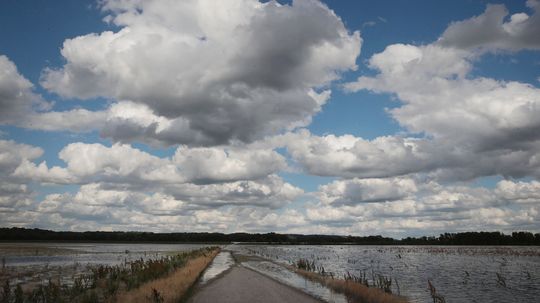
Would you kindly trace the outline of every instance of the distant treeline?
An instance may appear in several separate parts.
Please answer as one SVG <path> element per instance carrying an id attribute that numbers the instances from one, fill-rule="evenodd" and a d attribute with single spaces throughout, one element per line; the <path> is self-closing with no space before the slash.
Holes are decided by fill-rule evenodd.
<path id="1" fill-rule="evenodd" d="M 192 233 L 188 232 L 180 233 L 125 232 L 88 231 L 84 232 L 53 231 L 40 229 L 14 228 L 0 228 L 0 241 L 59 241 L 82 242 L 169 242 L 192 243 L 225 243 L 238 242 L 261 243 L 292 244 L 350 244 L 373 245 L 540 245 L 540 233 L 520 232 L 514 232 L 510 234 L 504 234 L 500 232 L 478 232 L 446 233 L 436 237 L 422 237 L 416 238 L 408 237 L 400 240 L 379 236 L 365 236 L 311 235 L 266 233 L 233 233 L 229 234 L 217 233 Z"/>

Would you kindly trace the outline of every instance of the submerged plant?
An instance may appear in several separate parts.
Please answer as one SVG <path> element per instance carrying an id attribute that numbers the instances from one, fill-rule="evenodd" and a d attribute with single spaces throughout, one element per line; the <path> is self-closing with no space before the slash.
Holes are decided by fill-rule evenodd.
<path id="1" fill-rule="evenodd" d="M 501 286 L 506 288 L 507 287 L 506 282 L 506 278 L 499 273 L 496 273 L 497 281 L 497 283 Z"/>
<path id="2" fill-rule="evenodd" d="M 430 291 L 431 296 L 433 300 L 433 303 L 446 303 L 446 302 L 443 296 L 437 293 L 436 289 L 433 285 L 429 279 L 428 282 L 428 287 Z"/>
<path id="3" fill-rule="evenodd" d="M 14 303 L 23 303 L 24 301 L 24 296 L 22 288 L 20 285 L 21 284 L 18 284 L 15 289 L 14 294 Z"/>
<path id="4" fill-rule="evenodd" d="M 0 298 L 0 302 L 3 303 L 9 303 L 11 299 L 11 289 L 9 280 L 6 280 L 2 288 L 2 293 Z"/>
<path id="5" fill-rule="evenodd" d="M 392 279 L 391 277 L 387 277 L 383 275 L 379 274 L 376 279 L 375 282 L 376 287 L 381 289 L 385 292 L 388 293 L 392 293 L 391 288 L 392 283 Z"/>

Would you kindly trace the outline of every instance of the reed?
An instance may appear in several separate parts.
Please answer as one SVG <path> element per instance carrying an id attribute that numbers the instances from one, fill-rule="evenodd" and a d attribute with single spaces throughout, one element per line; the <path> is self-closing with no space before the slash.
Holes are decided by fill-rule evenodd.
<path id="1" fill-rule="evenodd" d="M 433 300 L 433 303 L 446 303 L 445 299 L 441 294 L 437 293 L 437 291 L 433 284 L 432 284 L 430 280 L 428 280 L 428 287 L 430 291 L 430 294 Z"/>
<path id="2" fill-rule="evenodd" d="M 369 287 L 363 284 L 349 280 L 334 278 L 327 276 L 323 276 L 317 273 L 299 269 L 295 269 L 297 273 L 311 280 L 326 286 L 335 291 L 343 294 L 348 298 L 349 302 L 366 303 L 404 303 L 408 302 L 406 298 L 399 296 L 387 293 L 380 289 Z"/>
<path id="3" fill-rule="evenodd" d="M 371 286 L 367 278 L 367 274 L 364 272 L 357 276 L 347 272 L 342 279 L 335 277 L 333 273 L 326 271 L 323 266 L 316 265 L 314 261 L 310 261 L 306 259 L 299 259 L 292 268 L 295 272 L 308 279 L 319 283 L 326 286 L 335 291 L 344 294 L 350 302 L 367 303 L 403 303 L 408 302 L 406 298 L 392 294 L 391 289 L 392 279 L 378 274 L 376 278 L 373 272 L 373 282 Z"/>

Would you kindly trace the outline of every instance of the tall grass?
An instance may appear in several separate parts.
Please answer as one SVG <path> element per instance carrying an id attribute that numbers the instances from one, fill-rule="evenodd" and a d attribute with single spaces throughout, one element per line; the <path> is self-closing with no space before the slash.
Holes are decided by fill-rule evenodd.
<path id="1" fill-rule="evenodd" d="M 372 283 L 370 284 L 366 273 L 364 272 L 357 276 L 348 272 L 341 278 L 334 277 L 334 274 L 325 270 L 323 266 L 316 265 L 314 261 L 310 261 L 305 259 L 301 259 L 294 263 L 293 269 L 299 274 L 313 281 L 315 281 L 345 295 L 351 302 L 372 303 L 403 303 L 408 302 L 405 298 L 398 295 L 394 295 L 391 290 L 392 278 L 381 275 L 376 276 L 372 271 Z"/>

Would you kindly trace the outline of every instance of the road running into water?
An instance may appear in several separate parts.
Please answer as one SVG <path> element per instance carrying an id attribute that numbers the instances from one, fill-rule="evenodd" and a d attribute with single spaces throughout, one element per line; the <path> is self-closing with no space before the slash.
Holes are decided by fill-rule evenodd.
<path id="1" fill-rule="evenodd" d="M 298 290 L 283 284 L 254 271 L 235 264 L 229 271 L 197 290 L 188 302 L 191 303 L 212 303 L 216 302 L 227 303 L 241 303 L 248 302 L 271 303 L 319 303 L 322 302 Z"/>

